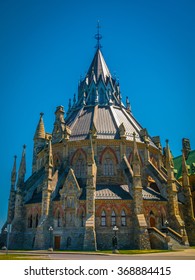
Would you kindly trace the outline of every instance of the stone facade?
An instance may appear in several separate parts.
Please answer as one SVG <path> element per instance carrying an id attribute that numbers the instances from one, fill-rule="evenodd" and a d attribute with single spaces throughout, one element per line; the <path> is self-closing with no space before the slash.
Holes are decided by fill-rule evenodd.
<path id="1" fill-rule="evenodd" d="M 193 206 L 191 202 L 190 186 L 185 172 L 185 181 L 183 186 L 175 179 L 173 162 L 168 143 L 168 141 L 163 155 L 159 137 L 150 137 L 146 129 L 142 128 L 132 114 L 128 97 L 125 106 L 122 101 L 119 84 L 111 75 L 99 47 L 95 54 L 86 76 L 79 84 L 77 101 L 75 95 L 72 104 L 70 100 L 66 118 L 63 106 L 58 106 L 56 110 L 53 132 L 49 133 L 45 132 L 42 112 L 34 136 L 32 174 L 26 181 L 25 145 L 18 174 L 16 174 L 16 157 L 14 163 L 11 179 L 11 185 L 7 220 L 2 230 L 1 239 L 4 243 L 6 238 L 4 230 L 8 224 L 12 224 L 12 230 L 10 234 L 10 248 L 17 249 L 46 249 L 52 247 L 56 249 L 98 250 L 105 249 L 112 249 L 113 227 L 118 226 L 117 236 L 119 249 L 132 249 L 167 248 L 168 241 L 164 230 L 171 232 L 172 236 L 181 237 L 185 244 L 195 245 Z"/>

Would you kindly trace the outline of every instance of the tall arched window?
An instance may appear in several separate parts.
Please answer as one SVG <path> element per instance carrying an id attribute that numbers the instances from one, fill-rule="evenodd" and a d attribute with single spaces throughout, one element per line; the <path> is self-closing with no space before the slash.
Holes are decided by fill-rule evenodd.
<path id="1" fill-rule="evenodd" d="M 121 226 L 126 226 L 126 214 L 124 210 L 122 210 L 121 215 Z"/>
<path id="2" fill-rule="evenodd" d="M 84 212 L 82 210 L 81 217 L 81 227 L 84 227 L 85 217 Z"/>
<path id="3" fill-rule="evenodd" d="M 73 159 L 73 163 L 72 163 L 75 174 L 76 177 L 79 178 L 85 178 L 86 176 L 86 158 L 84 152 L 85 151 L 80 150 L 74 155 Z"/>
<path id="4" fill-rule="evenodd" d="M 76 177 L 80 178 L 81 177 L 85 177 L 86 173 L 84 172 L 86 171 L 85 164 L 84 160 L 82 158 L 78 158 L 78 159 L 75 166 L 75 171 Z"/>
<path id="5" fill-rule="evenodd" d="M 106 226 L 106 214 L 104 210 L 103 210 L 101 214 L 101 226 Z"/>
<path id="6" fill-rule="evenodd" d="M 113 176 L 114 174 L 114 164 L 112 159 L 110 158 L 105 158 L 103 164 L 103 172 L 105 176 Z"/>
<path id="7" fill-rule="evenodd" d="M 100 164 L 102 164 L 102 172 L 104 176 L 114 176 L 116 173 L 116 165 L 118 162 L 115 152 L 112 148 L 108 147 L 103 150 L 101 155 L 100 158 Z"/>
<path id="8" fill-rule="evenodd" d="M 61 219 L 60 210 L 58 210 L 57 215 L 57 227 L 60 227 L 61 225 Z"/>
<path id="9" fill-rule="evenodd" d="M 39 226 L 38 225 L 39 220 L 39 216 L 37 212 L 35 219 L 35 227 Z"/>
<path id="10" fill-rule="evenodd" d="M 28 218 L 28 228 L 32 228 L 33 220 L 32 213 Z"/>
<path id="11" fill-rule="evenodd" d="M 111 225 L 114 226 L 116 225 L 116 214 L 114 210 L 113 209 L 111 216 Z"/>

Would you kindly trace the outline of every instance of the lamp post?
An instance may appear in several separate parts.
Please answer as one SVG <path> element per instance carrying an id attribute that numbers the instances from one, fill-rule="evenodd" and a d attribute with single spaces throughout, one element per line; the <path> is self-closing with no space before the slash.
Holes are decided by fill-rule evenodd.
<path id="1" fill-rule="evenodd" d="M 11 224 L 7 224 L 7 226 L 4 230 L 5 233 L 6 231 L 6 254 L 8 254 L 9 242 L 9 235 L 11 231 Z"/>
<path id="2" fill-rule="evenodd" d="M 119 230 L 117 226 L 115 225 L 113 228 L 114 235 L 112 239 L 113 251 L 113 253 L 119 253 L 117 249 L 118 242 L 116 234 L 118 230 Z"/>
<path id="3" fill-rule="evenodd" d="M 49 227 L 50 239 L 50 246 L 49 250 L 52 251 L 53 251 L 53 247 L 52 244 L 53 246 L 52 241 L 52 237 L 53 227 L 51 226 Z"/>
<path id="4" fill-rule="evenodd" d="M 165 224 L 166 236 L 168 236 L 168 229 L 169 223 L 166 219 Z"/>

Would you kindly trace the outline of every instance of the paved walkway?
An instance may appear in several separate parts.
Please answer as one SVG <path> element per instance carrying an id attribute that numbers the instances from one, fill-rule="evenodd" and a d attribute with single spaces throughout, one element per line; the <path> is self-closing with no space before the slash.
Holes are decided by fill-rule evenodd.
<path id="1" fill-rule="evenodd" d="M 195 260 L 195 249 L 193 249 L 189 248 L 189 249 L 180 250 L 168 252 L 155 253 L 139 254 L 109 254 L 98 252 L 55 252 L 57 251 L 51 252 L 46 250 L 30 251 L 9 251 L 9 254 L 21 254 L 28 255 L 47 256 L 49 259 L 54 260 L 61 260 L 96 260 Z M 0 252 L 1 253 L 5 254 L 5 250 Z"/>

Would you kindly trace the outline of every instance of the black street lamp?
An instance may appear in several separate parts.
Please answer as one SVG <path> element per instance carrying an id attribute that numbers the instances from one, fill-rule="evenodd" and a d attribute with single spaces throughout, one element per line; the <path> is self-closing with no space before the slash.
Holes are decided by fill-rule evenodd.
<path id="1" fill-rule="evenodd" d="M 166 219 L 165 223 L 166 233 L 168 237 L 168 229 L 169 223 Z"/>
<path id="2" fill-rule="evenodd" d="M 52 242 L 53 244 L 52 239 L 53 227 L 51 226 L 49 227 L 50 237 L 50 246 L 49 250 L 52 251 L 53 251 L 53 247 L 52 244 L 53 246 Z"/>
<path id="3" fill-rule="evenodd" d="M 118 242 L 116 234 L 118 230 L 119 230 L 117 226 L 115 225 L 113 228 L 114 235 L 112 239 L 113 251 L 113 253 L 119 253 L 117 249 Z"/>
<path id="4" fill-rule="evenodd" d="M 9 242 L 9 237 L 11 230 L 11 224 L 7 224 L 7 226 L 4 230 L 5 233 L 6 231 L 6 254 L 8 254 Z"/>

